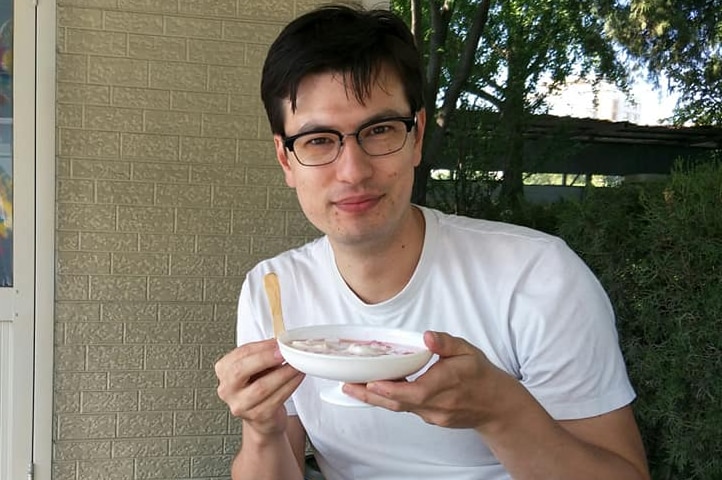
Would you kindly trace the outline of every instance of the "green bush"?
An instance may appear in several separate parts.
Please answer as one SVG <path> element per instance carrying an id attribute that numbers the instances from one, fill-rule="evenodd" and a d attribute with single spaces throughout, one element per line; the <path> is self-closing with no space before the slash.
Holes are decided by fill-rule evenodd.
<path id="1" fill-rule="evenodd" d="M 559 204 L 558 233 L 593 269 L 608 292 L 617 314 L 620 340 L 632 381 L 638 393 L 635 410 L 647 451 L 652 477 L 656 480 L 687 479 L 722 480 L 722 165 L 715 162 L 686 169 L 678 166 L 667 181 L 661 183 L 629 185 L 614 188 L 592 189 L 582 202 Z"/>
<path id="2" fill-rule="evenodd" d="M 625 184 L 616 187 L 589 188 L 581 201 L 564 201 L 549 205 L 535 205 L 523 201 L 513 210 L 504 209 L 494 198 L 496 179 L 463 175 L 453 181 L 438 182 L 429 203 L 448 212 L 520 224 L 559 235 L 585 260 L 607 290 L 616 312 L 620 341 L 632 382 L 638 394 L 635 411 L 646 449 L 653 480 L 722 480 L 722 163 L 713 159 L 709 163 L 686 167 L 679 163 L 667 180 L 651 183 Z"/>

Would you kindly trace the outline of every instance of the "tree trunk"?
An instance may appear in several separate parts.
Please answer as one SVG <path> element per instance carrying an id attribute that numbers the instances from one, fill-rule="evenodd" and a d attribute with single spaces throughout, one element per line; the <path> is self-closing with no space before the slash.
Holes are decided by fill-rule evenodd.
<path id="1" fill-rule="evenodd" d="M 474 63 L 476 50 L 483 31 L 487 23 L 491 0 L 482 0 L 475 10 L 464 47 L 451 82 L 444 95 L 444 101 L 437 115 L 436 100 L 440 78 L 443 50 L 448 35 L 449 25 L 453 12 L 453 2 L 430 0 L 430 9 L 432 34 L 429 46 L 429 56 L 427 70 L 426 110 L 427 114 L 427 124 L 424 141 L 424 151 L 420 165 L 416 168 L 411 201 L 419 205 L 425 205 L 430 174 L 442 150 L 445 133 L 459 98 L 467 81 Z M 420 12 L 417 4 L 413 11 Z M 422 44 L 417 37 L 417 44 Z M 417 20 L 411 20 L 416 25 Z"/>
<path id="2" fill-rule="evenodd" d="M 524 41 L 523 31 L 517 30 L 509 33 L 507 60 L 508 68 L 508 74 L 505 92 L 505 100 L 501 112 L 501 129 L 505 150 L 503 156 L 503 175 L 500 198 L 502 208 L 514 210 L 518 207 L 523 197 L 524 151 L 524 129 L 526 94 L 525 82 L 528 75 L 526 69 L 527 59 L 520 53 L 524 51 L 523 45 L 518 43 Z"/>

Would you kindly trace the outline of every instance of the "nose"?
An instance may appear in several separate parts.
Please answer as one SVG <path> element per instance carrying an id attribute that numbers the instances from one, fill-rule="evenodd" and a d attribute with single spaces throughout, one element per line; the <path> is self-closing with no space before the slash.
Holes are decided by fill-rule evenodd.
<path id="1" fill-rule="evenodd" d="M 371 163 L 371 157 L 363 151 L 358 142 L 358 139 L 353 135 L 346 135 L 344 137 L 338 157 L 335 162 L 336 170 L 336 175 L 339 180 L 349 183 L 357 183 L 369 177 L 373 174 L 373 166 Z"/>

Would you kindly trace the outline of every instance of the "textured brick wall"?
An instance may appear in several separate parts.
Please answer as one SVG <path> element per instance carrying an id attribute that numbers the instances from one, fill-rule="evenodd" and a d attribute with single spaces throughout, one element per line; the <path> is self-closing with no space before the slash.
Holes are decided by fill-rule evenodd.
<path id="1" fill-rule="evenodd" d="M 235 302 L 245 271 L 259 259 L 303 242 L 315 234 L 298 210 L 293 192 L 286 188 L 274 158 L 270 136 L 258 93 L 260 65 L 269 44 L 285 22 L 322 1 L 299 0 L 58 0 L 57 115 L 57 259 L 54 427 L 54 480 L 227 478 L 229 462 L 239 442 L 239 426 L 216 396 L 212 363 L 234 343 Z"/>

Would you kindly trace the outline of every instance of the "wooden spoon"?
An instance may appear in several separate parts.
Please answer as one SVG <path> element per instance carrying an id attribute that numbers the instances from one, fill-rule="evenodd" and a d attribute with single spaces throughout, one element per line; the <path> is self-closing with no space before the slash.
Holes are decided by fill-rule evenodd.
<path id="1" fill-rule="evenodd" d="M 276 274 L 271 272 L 264 276 L 264 286 L 272 315 L 274 336 L 277 337 L 285 331 L 284 321 L 283 321 L 281 305 L 280 288 L 278 278 Z"/>

